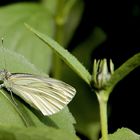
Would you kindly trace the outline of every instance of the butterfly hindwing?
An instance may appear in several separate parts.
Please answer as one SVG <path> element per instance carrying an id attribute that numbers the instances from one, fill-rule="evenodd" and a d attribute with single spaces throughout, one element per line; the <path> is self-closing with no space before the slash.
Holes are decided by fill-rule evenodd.
<path id="1" fill-rule="evenodd" d="M 71 86 L 63 82 L 52 78 L 40 76 L 29 74 L 12 74 L 8 79 L 9 84 L 11 89 L 13 93 L 19 96 L 23 99 L 29 104 L 33 107 L 39 110 L 45 115 L 50 115 L 56 113 L 64 108 L 64 106 L 68 104 L 74 96 L 76 92 L 74 88 Z M 10 87 L 5 87 L 8 88 Z"/>

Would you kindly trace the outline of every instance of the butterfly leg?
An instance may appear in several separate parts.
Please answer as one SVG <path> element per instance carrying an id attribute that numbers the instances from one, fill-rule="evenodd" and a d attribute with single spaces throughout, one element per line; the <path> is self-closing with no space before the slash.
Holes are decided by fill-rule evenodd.
<path id="1" fill-rule="evenodd" d="M 10 88 L 6 89 L 10 92 L 11 96 L 11 98 L 16 106 L 18 105 L 14 98 L 13 94 Z"/>

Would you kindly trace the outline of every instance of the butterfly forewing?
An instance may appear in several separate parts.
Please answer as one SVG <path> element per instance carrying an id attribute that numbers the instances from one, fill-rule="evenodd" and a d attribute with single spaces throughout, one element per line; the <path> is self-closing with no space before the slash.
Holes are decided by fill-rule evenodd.
<path id="1" fill-rule="evenodd" d="M 74 96 L 76 92 L 74 88 L 71 86 L 61 81 L 53 79 L 54 78 L 45 77 L 36 75 L 28 74 L 13 74 L 7 79 L 8 84 L 5 84 L 6 88 L 8 89 L 10 88 L 12 92 L 19 96 L 23 99 L 29 104 L 33 107 L 39 110 L 45 115 L 50 115 L 55 113 L 63 109 L 65 105 L 67 105 L 71 100 Z"/>

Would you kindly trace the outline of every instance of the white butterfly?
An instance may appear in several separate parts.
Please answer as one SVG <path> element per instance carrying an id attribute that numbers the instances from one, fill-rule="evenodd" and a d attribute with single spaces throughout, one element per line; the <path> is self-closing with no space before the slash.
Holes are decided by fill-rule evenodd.
<path id="1" fill-rule="evenodd" d="M 74 96 L 76 92 L 76 90 L 71 86 L 59 80 L 53 79 L 54 78 L 45 77 L 37 75 L 22 73 L 11 73 L 6 70 L 1 70 L 0 73 L 0 80 L 2 83 L 1 85 L 0 83 L 0 88 L 2 88 L 4 87 L 9 91 L 17 95 L 23 99 L 26 102 L 33 107 L 41 111 L 43 115 L 51 115 L 58 112 L 64 108 L 72 99 Z"/>

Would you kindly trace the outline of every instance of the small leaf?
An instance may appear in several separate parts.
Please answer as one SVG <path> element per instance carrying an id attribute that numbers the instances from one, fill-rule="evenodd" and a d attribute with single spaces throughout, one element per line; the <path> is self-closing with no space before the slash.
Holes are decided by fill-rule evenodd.
<path id="1" fill-rule="evenodd" d="M 120 80 L 121 80 L 126 76 L 132 71 L 136 68 L 140 66 L 140 53 L 139 53 L 135 55 L 129 59 L 116 70 L 115 69 L 113 76 L 112 74 L 111 78 L 108 83 L 108 91 L 111 91 Z M 109 93 L 111 92 L 107 92 Z"/>
<path id="2" fill-rule="evenodd" d="M 5 126 L 0 126 L 0 140 L 5 140 L 3 139 L 8 140 L 78 140 L 78 137 L 77 137 L 66 131 L 62 130 L 49 127 L 36 128 L 34 127 L 26 128 Z"/>
<path id="3" fill-rule="evenodd" d="M 122 129 L 118 129 L 114 134 L 110 134 L 109 136 L 109 140 L 139 140 L 140 139 L 140 135 L 137 134 L 130 130 L 131 129 L 125 128 L 120 128 Z"/>
<path id="4" fill-rule="evenodd" d="M 38 37 L 44 42 L 60 56 L 64 61 L 65 62 L 81 77 L 86 83 L 90 85 L 91 77 L 90 73 L 86 70 L 84 66 L 71 54 L 65 49 L 61 46 L 55 41 L 48 36 L 43 34 L 29 26 L 29 25 L 26 24 L 27 29 L 28 28 Z"/>

